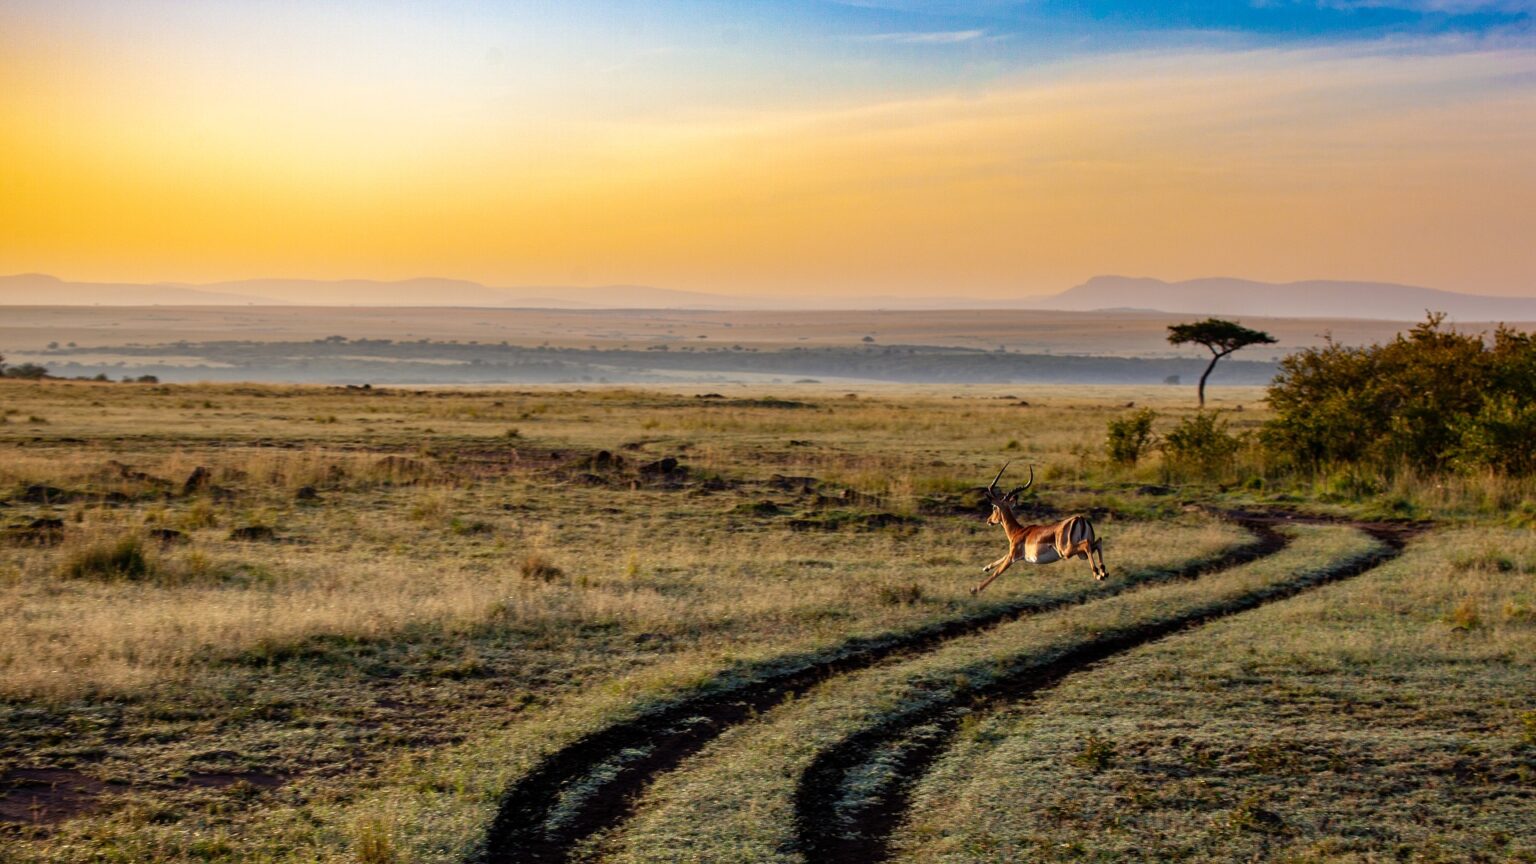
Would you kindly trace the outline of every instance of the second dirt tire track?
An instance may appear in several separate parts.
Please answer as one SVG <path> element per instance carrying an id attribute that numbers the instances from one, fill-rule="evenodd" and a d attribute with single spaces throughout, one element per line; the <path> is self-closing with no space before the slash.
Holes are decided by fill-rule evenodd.
<path id="1" fill-rule="evenodd" d="M 874 864 L 888 860 L 890 837 L 905 816 L 913 787 L 949 745 L 958 729 L 961 717 L 969 711 L 1030 697 L 1053 687 L 1069 675 L 1085 671 L 1114 656 L 1216 620 L 1290 598 L 1316 588 L 1361 575 L 1399 556 L 1415 526 L 1339 522 L 1367 533 L 1384 545 L 1376 551 L 1302 578 L 1140 626 L 1106 632 L 1077 645 L 1047 662 L 1028 666 L 952 701 L 928 705 L 854 734 L 820 754 L 801 777 L 795 795 L 796 849 L 809 864 Z M 906 740 L 918 726 L 938 729 L 903 749 L 894 769 L 894 779 L 868 804 L 839 818 L 838 801 L 847 777 L 879 749 Z M 1256 514 L 1240 519 L 1252 530 L 1267 530 Z"/>

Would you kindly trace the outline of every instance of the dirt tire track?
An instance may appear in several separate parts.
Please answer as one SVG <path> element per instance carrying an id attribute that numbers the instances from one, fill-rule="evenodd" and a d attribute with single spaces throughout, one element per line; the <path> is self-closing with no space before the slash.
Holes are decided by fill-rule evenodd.
<path id="1" fill-rule="evenodd" d="M 1049 662 L 1027 666 L 990 684 L 941 703 L 930 704 L 853 735 L 819 755 L 798 782 L 795 795 L 796 849 L 809 864 L 875 864 L 890 858 L 889 840 L 908 810 L 912 788 L 951 743 L 964 713 L 1030 697 L 1049 689 L 1072 674 L 1085 671 L 1111 657 L 1213 621 L 1296 596 L 1315 588 L 1361 575 L 1400 555 L 1409 537 L 1425 526 L 1297 519 L 1351 525 L 1386 544 L 1377 551 L 1323 570 L 1312 576 L 1258 590 L 1226 603 L 1209 605 L 1181 615 L 1139 627 L 1110 631 L 1076 646 Z M 839 817 L 837 805 L 847 774 L 863 765 L 878 748 L 899 742 L 920 726 L 937 726 L 937 733 L 924 735 L 902 751 L 894 768 L 894 779 L 870 804 L 851 814 L 850 822 Z M 1253 530 L 1261 530 L 1268 521 L 1285 521 L 1287 517 L 1229 514 Z"/>
<path id="2" fill-rule="evenodd" d="M 1073 597 L 1013 603 L 981 614 L 938 623 L 897 636 L 850 640 L 834 656 L 785 671 L 775 671 L 721 691 L 699 695 L 587 735 L 551 755 L 506 790 L 479 853 L 470 859 L 478 864 L 565 862 L 582 841 L 622 823 L 632 814 L 635 801 L 655 778 L 672 770 L 728 729 L 830 678 L 864 669 L 882 662 L 926 652 L 943 643 L 1024 617 L 1103 599 L 1133 587 L 1193 579 L 1273 555 L 1289 544 L 1289 538 L 1273 529 L 1269 520 L 1250 520 L 1239 514 L 1224 514 L 1255 535 L 1253 540 L 1219 555 Z M 560 806 L 562 791 L 626 755 L 633 757 L 618 764 L 610 777 L 576 805 L 556 827 L 547 824 Z"/>

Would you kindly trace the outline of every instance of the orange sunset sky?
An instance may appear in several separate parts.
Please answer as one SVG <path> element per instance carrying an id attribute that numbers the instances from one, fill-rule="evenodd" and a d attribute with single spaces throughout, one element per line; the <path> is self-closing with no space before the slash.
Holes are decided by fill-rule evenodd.
<path id="1" fill-rule="evenodd" d="M 1528 2 L 1214 3 L 1194 12 L 1138 3 L 689 3 L 35 2 L 0 1 L 0 273 L 44 272 L 75 280 L 205 282 L 260 277 L 396 279 L 430 274 L 508 286 L 630 283 L 725 293 L 1014 296 L 1057 291 L 1106 271 L 1173 279 L 1222 274 L 1274 281 L 1325 278 L 1395 281 L 1474 293 L 1536 295 L 1536 45 Z"/>

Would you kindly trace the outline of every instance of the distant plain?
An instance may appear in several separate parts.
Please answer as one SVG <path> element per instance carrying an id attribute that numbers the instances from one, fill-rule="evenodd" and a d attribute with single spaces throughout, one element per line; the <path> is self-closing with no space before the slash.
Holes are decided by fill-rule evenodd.
<path id="1" fill-rule="evenodd" d="M 11 364 L 35 363 L 61 377 L 154 378 L 169 382 L 257 380 L 298 383 L 451 385 L 546 384 L 862 385 L 866 384 L 1033 385 L 1048 383 L 1148 387 L 1172 381 L 1192 383 L 1203 371 L 1210 356 L 1200 347 L 1173 347 L 1166 342 L 1167 326 L 1200 316 L 1129 310 L 1086 312 L 1022 310 L 849 310 L 845 311 L 585 310 L 422 307 L 165 307 L 9 306 L 0 319 L 0 349 Z M 1409 324 L 1375 319 L 1245 318 L 1244 322 L 1274 334 L 1276 345 L 1254 347 L 1222 362 L 1212 385 L 1261 385 L 1273 378 L 1279 356 L 1332 339 L 1348 344 L 1388 341 Z M 1488 331 L 1495 325 L 1467 322 L 1462 329 Z"/>
<path id="2" fill-rule="evenodd" d="M 879 343 L 1023 351 L 1122 356 L 1198 356 L 1198 350 L 1174 349 L 1165 342 L 1166 325 L 1198 316 L 1136 311 L 1073 312 L 1011 309 L 987 310 L 716 311 L 708 310 L 582 310 L 432 307 L 150 306 L 0 306 L 0 347 L 29 358 L 52 342 L 102 346 L 238 339 L 266 341 L 328 337 L 500 341 L 523 345 L 631 347 L 704 341 L 769 349 L 803 345 L 851 345 L 870 335 Z M 1326 333 L 1348 344 L 1388 339 L 1413 323 L 1362 319 L 1247 317 L 1242 323 L 1270 332 L 1281 341 L 1272 349 L 1254 348 L 1250 357 L 1268 359 L 1323 342 Z M 1463 329 L 1492 329 L 1491 322 L 1466 322 Z"/>

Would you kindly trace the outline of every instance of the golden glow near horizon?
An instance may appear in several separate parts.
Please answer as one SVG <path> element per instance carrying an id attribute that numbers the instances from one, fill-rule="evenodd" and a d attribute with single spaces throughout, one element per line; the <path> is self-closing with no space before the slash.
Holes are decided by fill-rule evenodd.
<path id="1" fill-rule="evenodd" d="M 501 285 L 630 283 L 719 292 L 1013 296 L 1064 289 L 1098 272 L 1180 278 L 1222 274 L 1269 280 L 1335 278 L 1395 281 L 1476 293 L 1536 294 L 1536 55 L 1527 44 L 1461 35 L 1275 46 L 1159 46 L 1054 58 L 985 77 L 886 80 L 838 57 L 838 46 L 782 57 L 800 79 L 780 82 L 763 45 L 733 38 L 693 51 L 624 31 L 550 35 L 527 23 L 361 9 L 216 3 L 198 14 L 175 4 L 73 5 L 67 13 L 40 13 L 0 1 L 0 273 L 47 272 L 74 280 L 206 282 L 264 276 L 391 279 L 433 274 Z M 947 51 L 983 30 L 850 43 Z M 819 86 L 805 65 L 854 77 L 854 87 Z M 570 49 L 576 39 L 593 39 L 603 51 Z"/>

